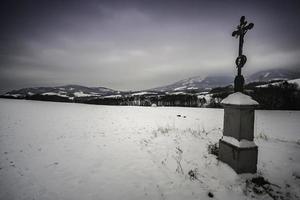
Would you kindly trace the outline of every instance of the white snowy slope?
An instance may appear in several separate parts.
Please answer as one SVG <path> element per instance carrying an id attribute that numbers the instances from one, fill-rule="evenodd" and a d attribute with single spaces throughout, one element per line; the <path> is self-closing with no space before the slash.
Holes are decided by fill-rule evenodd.
<path id="1" fill-rule="evenodd" d="M 149 95 L 155 95 L 158 93 L 152 92 L 136 92 L 138 93 L 133 93 L 130 95 L 135 96 Z"/>
<path id="2" fill-rule="evenodd" d="M 81 91 L 77 92 L 76 93 L 75 91 L 74 96 L 79 97 L 88 97 L 93 95 L 89 94 L 88 94 Z"/>
<path id="3" fill-rule="evenodd" d="M 290 83 L 297 84 L 299 88 L 300 86 L 300 78 L 296 79 L 294 79 L 287 81 Z"/>
<path id="4" fill-rule="evenodd" d="M 42 95 L 47 95 L 51 96 L 54 95 L 62 97 L 67 97 L 68 99 L 68 96 L 62 93 L 48 92 L 46 93 L 42 93 Z"/>
<path id="5" fill-rule="evenodd" d="M 159 199 L 170 200 L 195 199 L 209 199 L 208 191 L 214 195 L 213 199 L 225 200 L 256 199 L 273 199 L 267 193 L 255 194 L 245 182 L 255 176 L 250 174 L 238 175 L 227 165 L 217 160 L 215 155 L 209 154 L 207 149 L 209 144 L 217 143 L 222 136 L 223 114 L 223 109 L 211 109 L 172 107 L 149 107 L 107 106 L 16 100 L 0 99 L 0 199 L 13 200 L 38 199 L 53 200 L 61 199 L 66 200 L 99 199 L 112 200 L 120 199 L 124 200 Z M 300 199 L 300 158 L 299 154 L 300 146 L 300 112 L 284 111 L 257 111 L 255 116 L 256 120 L 255 129 L 255 142 L 259 147 L 258 170 L 258 175 L 262 175 L 272 183 L 273 194 L 278 196 L 282 195 L 286 199 Z M 190 170 L 194 171 L 197 178 L 193 180 L 188 174 Z"/>

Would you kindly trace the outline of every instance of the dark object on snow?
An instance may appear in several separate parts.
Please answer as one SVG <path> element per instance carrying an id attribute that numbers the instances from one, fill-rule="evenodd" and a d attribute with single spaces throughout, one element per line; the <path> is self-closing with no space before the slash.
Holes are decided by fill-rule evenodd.
<path id="1" fill-rule="evenodd" d="M 212 198 L 214 197 L 213 193 L 209 192 L 208 195 L 211 199 Z"/>
<path id="2" fill-rule="evenodd" d="M 249 180 L 246 181 L 246 184 L 252 189 L 254 193 L 259 194 L 264 194 L 264 193 L 268 194 L 271 198 L 275 200 L 285 198 L 281 195 L 284 194 L 279 190 L 280 188 L 281 187 L 277 185 L 269 182 L 269 181 L 260 176 L 261 177 L 256 177 L 251 179 L 251 181 Z M 289 199 L 288 197 L 287 199 Z"/>
<path id="3" fill-rule="evenodd" d="M 298 173 L 294 172 L 293 171 L 292 177 L 293 175 L 296 179 L 300 179 L 300 175 Z"/>
<path id="4" fill-rule="evenodd" d="M 263 186 L 267 184 L 271 185 L 269 184 L 271 183 L 267 180 L 266 180 L 262 177 L 255 177 L 254 179 L 253 177 L 251 181 L 256 185 L 259 186 Z"/>
<path id="5" fill-rule="evenodd" d="M 177 115 L 177 117 L 181 117 L 181 115 Z"/>
<path id="6" fill-rule="evenodd" d="M 190 170 L 188 173 L 189 177 L 190 175 L 190 180 L 196 180 L 197 179 L 196 170 L 197 169 L 193 170 Z"/>
<path id="7" fill-rule="evenodd" d="M 214 155 L 218 157 L 219 153 L 219 144 L 217 143 L 213 144 L 209 144 L 208 147 L 208 151 L 209 153 Z"/>

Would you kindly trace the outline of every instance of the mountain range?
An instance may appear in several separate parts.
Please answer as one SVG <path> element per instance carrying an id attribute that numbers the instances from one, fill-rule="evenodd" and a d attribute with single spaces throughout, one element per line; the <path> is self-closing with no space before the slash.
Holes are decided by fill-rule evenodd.
<path id="1" fill-rule="evenodd" d="M 229 76 L 208 76 L 204 78 L 203 78 L 199 76 L 195 76 L 197 77 L 193 77 L 176 82 L 172 84 L 151 89 L 155 91 L 168 92 L 191 91 L 207 91 L 213 88 L 218 87 L 226 86 L 232 84 L 233 80 L 233 77 Z"/>
<path id="2" fill-rule="evenodd" d="M 55 96 L 72 100 L 75 98 L 109 98 L 120 97 L 126 95 L 132 96 L 139 95 L 147 95 L 170 94 L 191 93 L 208 92 L 212 89 L 218 87 L 222 87 L 234 84 L 233 83 L 234 77 L 232 76 L 211 76 L 203 77 L 197 76 L 182 80 L 181 80 L 172 84 L 151 89 L 131 92 L 119 91 L 103 87 L 88 87 L 77 85 L 70 85 L 54 87 L 39 87 L 27 88 L 11 91 L 6 93 L 1 97 L 14 98 L 24 98 L 30 96 L 36 95 L 51 96 Z M 257 72 L 245 78 L 247 83 L 254 82 L 262 82 L 263 85 L 267 82 L 277 80 L 289 80 L 293 79 L 300 78 L 300 72 L 283 69 L 272 69 L 270 70 L 265 70 Z"/>
<path id="3" fill-rule="evenodd" d="M 284 69 L 273 69 L 271 70 L 265 70 L 257 72 L 249 76 L 246 80 L 248 82 L 267 82 L 273 80 L 287 80 L 296 79 L 300 77 L 300 73 L 299 71 L 295 71 Z"/>

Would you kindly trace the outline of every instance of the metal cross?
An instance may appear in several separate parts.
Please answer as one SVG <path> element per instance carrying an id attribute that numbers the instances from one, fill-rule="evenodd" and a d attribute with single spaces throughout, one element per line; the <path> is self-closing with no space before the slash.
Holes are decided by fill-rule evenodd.
<path id="1" fill-rule="evenodd" d="M 237 27 L 237 30 L 233 31 L 232 36 L 238 38 L 239 36 L 239 53 L 237 58 L 235 62 L 238 69 L 238 72 L 234 82 L 234 91 L 237 92 L 243 92 L 244 79 L 241 73 L 241 70 L 242 68 L 245 64 L 247 60 L 247 58 L 244 54 L 243 56 L 243 51 L 244 37 L 248 30 L 252 29 L 254 25 L 253 23 L 246 24 L 249 22 L 245 21 L 245 16 L 242 16 L 240 19 L 240 23 Z"/>

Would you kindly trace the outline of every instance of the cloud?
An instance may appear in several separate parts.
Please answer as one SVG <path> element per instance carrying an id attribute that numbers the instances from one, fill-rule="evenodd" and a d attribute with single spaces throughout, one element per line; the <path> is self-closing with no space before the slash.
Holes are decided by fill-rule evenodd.
<path id="1" fill-rule="evenodd" d="M 4 42 L 0 50 L 0 75 L 2 90 L 7 90 L 14 87 L 70 84 L 81 84 L 91 86 L 104 86 L 122 90 L 137 89 L 145 89 L 177 81 L 195 75 L 205 76 L 209 74 L 225 73 L 230 74 L 235 73 L 234 61 L 237 54 L 238 40 L 231 37 L 231 33 L 239 21 L 239 17 L 243 13 L 247 14 L 247 18 L 255 23 L 254 29 L 247 33 L 245 44 L 245 53 L 249 59 L 244 70 L 246 74 L 261 69 L 299 65 L 299 48 L 298 40 L 299 26 L 292 29 L 284 29 L 294 23 L 292 18 L 294 9 L 289 6 L 284 6 L 285 12 L 280 14 L 281 20 L 274 21 L 271 16 L 278 18 L 274 13 L 278 11 L 278 7 L 270 7 L 268 11 L 263 3 L 254 4 L 246 2 L 244 6 L 240 3 L 229 1 L 225 3 L 207 3 L 200 1 L 164 1 L 160 3 L 149 1 L 134 1 L 128 4 L 121 1 L 93 1 L 86 3 L 76 0 L 74 4 L 62 3 L 48 3 L 44 7 L 39 4 L 23 7 L 23 12 L 17 14 L 13 6 L 10 13 L 6 13 L 5 18 L 11 17 L 10 21 L 2 22 L 9 28 L 0 34 L 0 40 Z"/>

